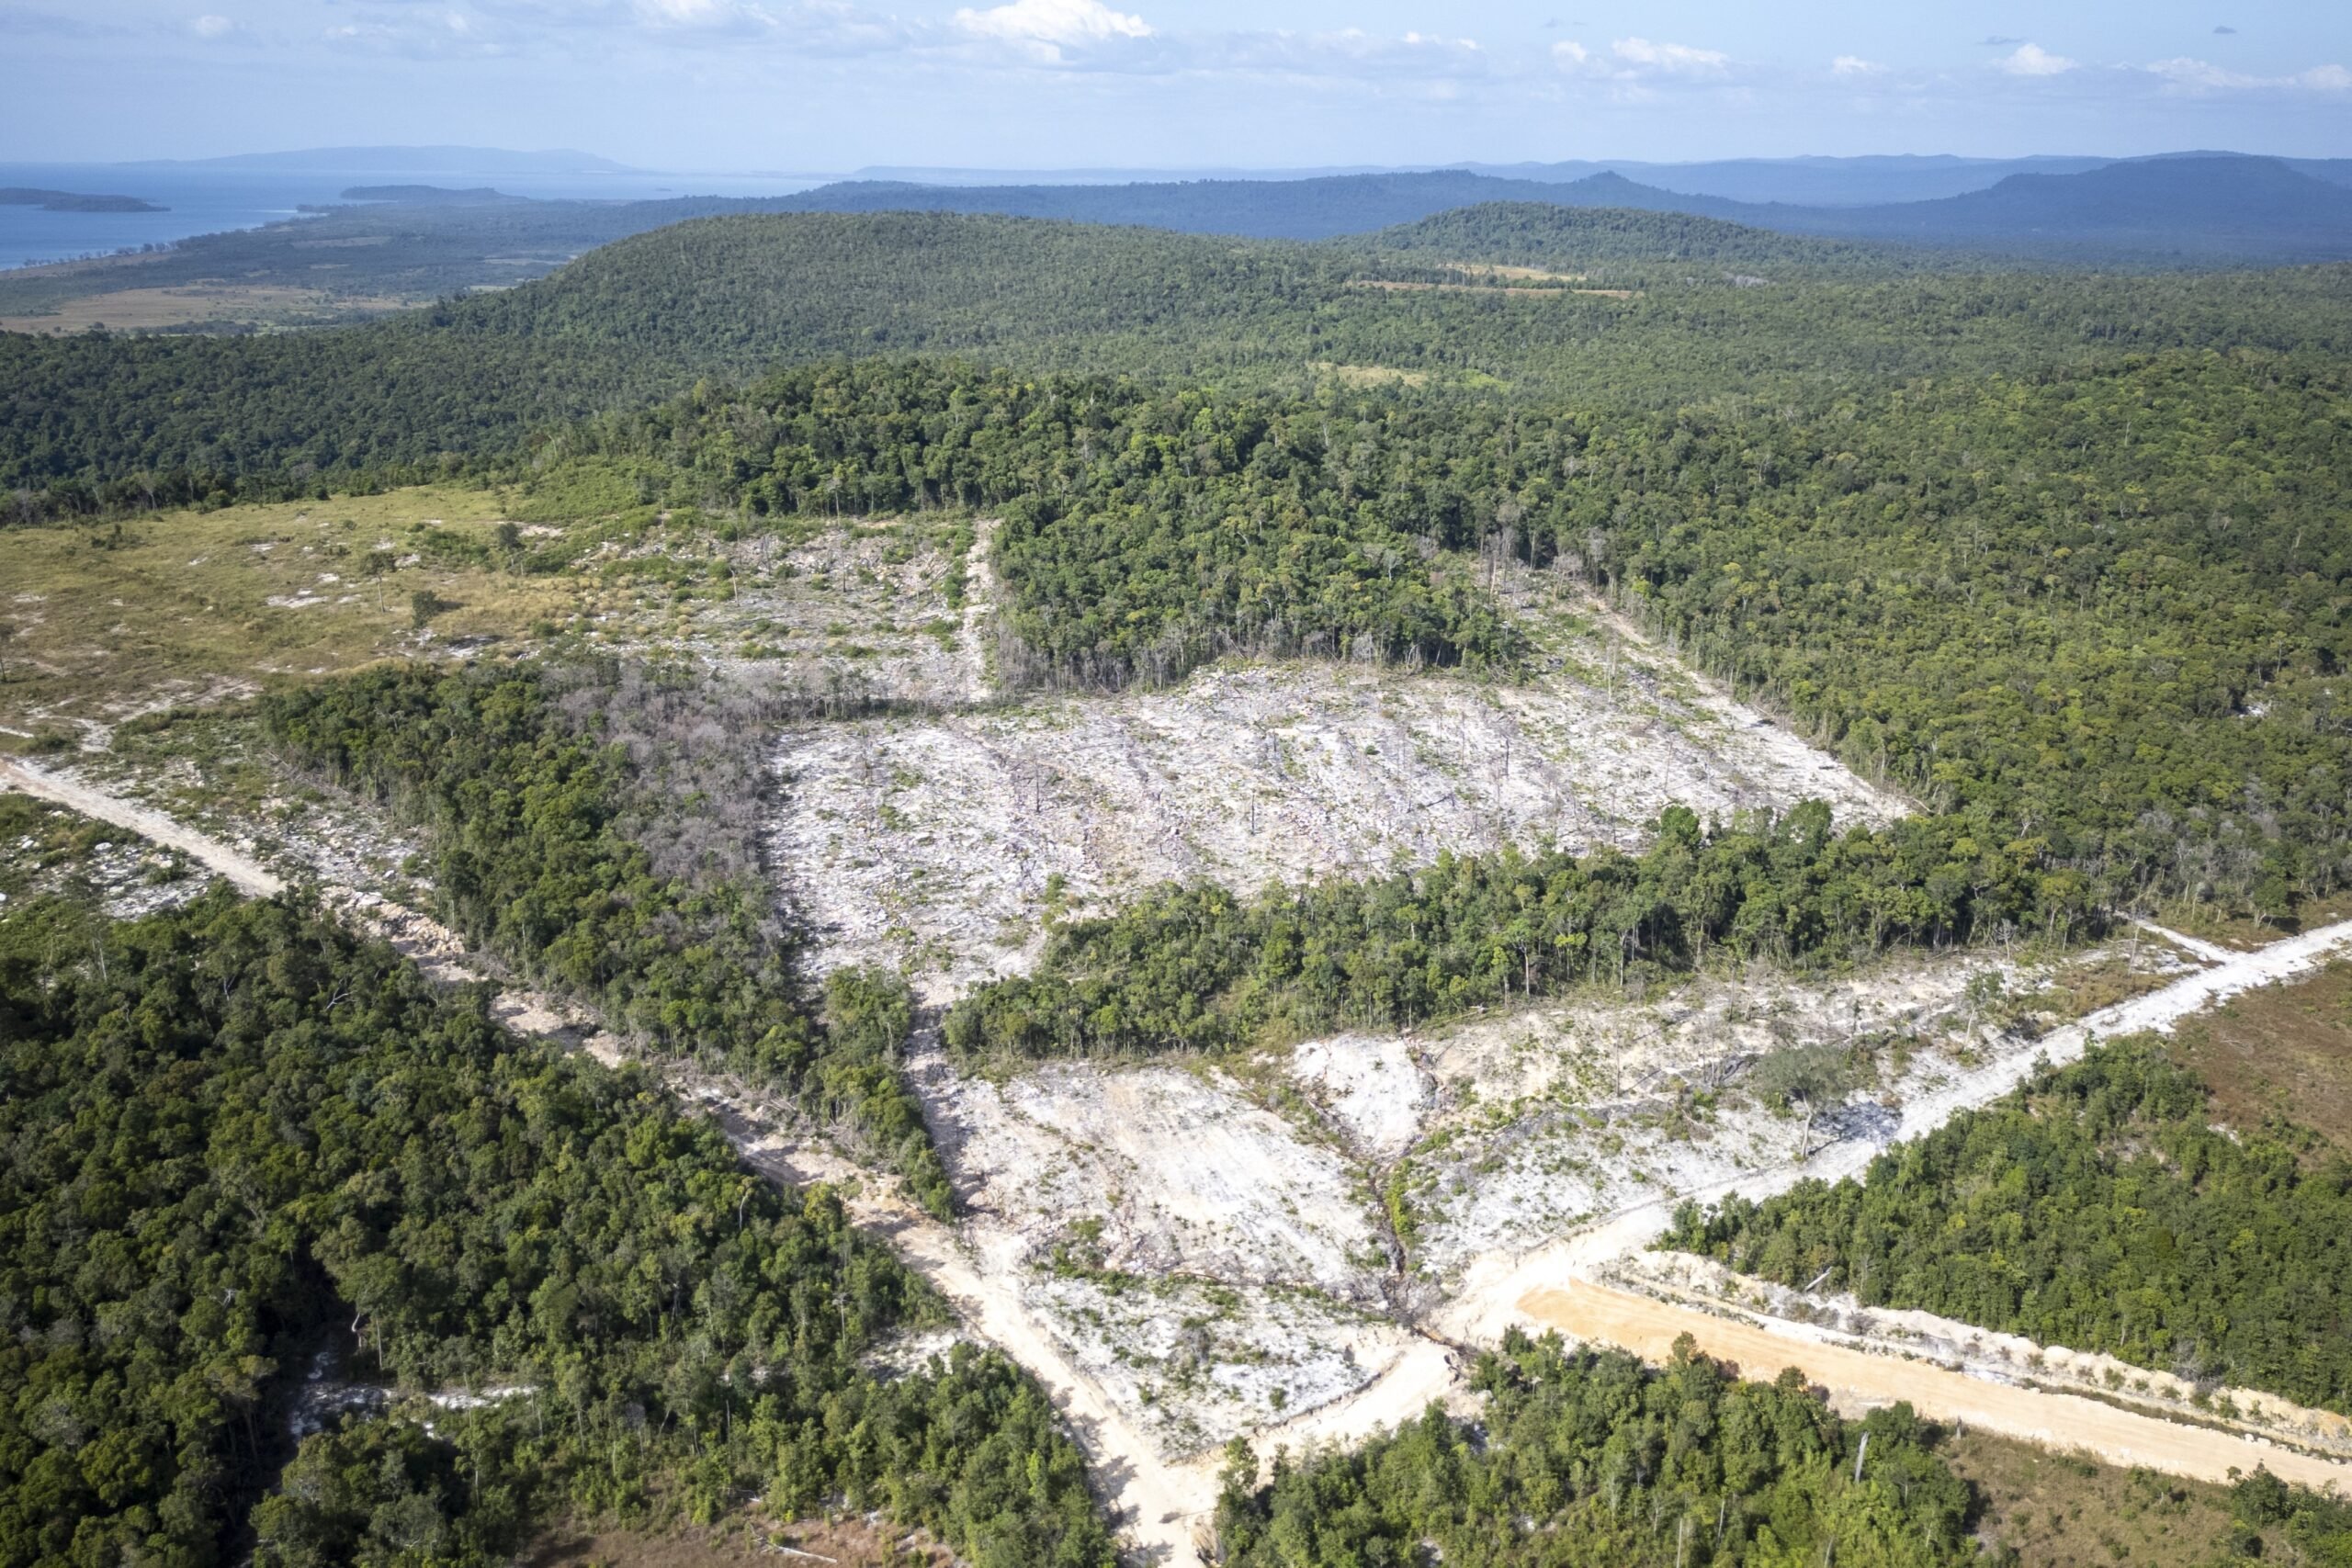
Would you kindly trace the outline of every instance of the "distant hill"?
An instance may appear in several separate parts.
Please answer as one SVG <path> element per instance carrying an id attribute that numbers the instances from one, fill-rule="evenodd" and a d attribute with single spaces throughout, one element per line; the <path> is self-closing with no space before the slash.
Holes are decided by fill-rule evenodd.
<path id="1" fill-rule="evenodd" d="M 2297 171 L 2279 160 L 2222 154 L 2132 160 L 2075 175 L 2016 175 L 1984 191 L 1939 200 L 1837 210 L 1760 205 L 1724 214 L 1774 228 L 2073 259 L 2113 257 L 2154 260 L 2294 262 L 2352 257 L 2352 190 Z"/>
<path id="2" fill-rule="evenodd" d="M 1498 199 L 1544 199 L 1552 187 L 1454 172 L 1321 176 L 1296 180 L 1226 179 L 1083 186 L 949 186 L 862 181 L 822 186 L 788 199 L 802 210 L 841 212 L 922 210 L 1052 219 L 1277 239 L 1322 239 L 1411 221 L 1449 209 Z"/>
<path id="3" fill-rule="evenodd" d="M 334 147 L 241 154 L 198 160 L 150 160 L 153 165 L 292 172 L 376 173 L 412 175 L 541 175 L 635 172 L 627 165 L 575 150 L 519 151 L 449 145 Z"/>
<path id="4" fill-rule="evenodd" d="M 60 212 L 156 212 L 169 209 L 133 197 L 119 195 L 92 195 L 28 187 L 0 187 L 0 206 L 28 206 Z"/>
<path id="5" fill-rule="evenodd" d="M 2281 159 L 2280 161 L 2295 171 L 2331 184 L 2352 186 L 2352 159 Z"/>
<path id="6" fill-rule="evenodd" d="M 1690 196 L 1710 196 L 1747 202 L 1847 206 L 1931 199 L 1988 187 L 2012 173 L 2079 173 L 2118 161 L 2111 157 L 2079 155 L 1995 159 L 1939 155 L 1881 155 L 1877 156 L 1758 158 L 1677 163 L 1623 160 L 1275 168 L 1167 167 L 1147 169 L 1068 168 L 993 171 L 951 166 L 880 166 L 859 169 L 849 181 L 944 186 L 1113 186 L 1205 181 L 1292 181 L 1356 175 L 1464 173 L 1499 179 L 1563 185 L 1612 173 L 1651 187 Z"/>
<path id="7" fill-rule="evenodd" d="M 1929 200 L 1837 207 L 1748 202 L 1663 190 L 1607 171 L 1564 182 L 1498 178 L 1464 170 L 1320 177 L 1293 181 L 1230 180 L 1087 186 L 945 186 L 852 182 L 820 187 L 779 203 L 805 210 L 847 212 L 920 210 L 999 214 L 1261 237 L 1316 240 L 1392 228 L 1453 209 L 1500 202 L 1681 212 L 1788 233 L 1905 243 L 1985 256 L 2093 265 L 2268 265 L 2352 258 L 2352 191 L 2273 159 L 2219 154 L 2132 160 L 2067 174 L 2011 174 L 1984 190 Z"/>
<path id="8" fill-rule="evenodd" d="M 1981 159 L 1939 154 L 1729 160 L 1680 164 L 1622 160 L 1508 164 L 1464 164 L 1466 171 L 1497 177 L 1566 184 L 1602 174 L 1618 175 L 1646 186 L 1689 196 L 1708 196 L 1747 202 L 1824 206 L 1856 206 L 1934 199 L 1989 187 L 2012 173 L 2078 174 L 2116 161 L 2097 156 L 2041 156 L 2013 159 Z"/>
<path id="9" fill-rule="evenodd" d="M 472 206 L 513 203 L 530 199 L 506 194 L 491 187 L 453 188 L 424 185 L 385 185 L 348 186 L 339 194 L 347 200 L 424 206 Z"/>

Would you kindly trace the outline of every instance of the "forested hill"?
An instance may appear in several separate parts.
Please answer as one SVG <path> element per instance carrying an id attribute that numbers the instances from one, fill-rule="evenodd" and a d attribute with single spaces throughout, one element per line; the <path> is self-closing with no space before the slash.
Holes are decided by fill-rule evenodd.
<path id="1" fill-rule="evenodd" d="M 1268 238 L 1324 239 L 1408 222 L 1455 208 L 1496 201 L 1524 201 L 1572 207 L 1609 206 L 1708 211 L 1739 205 L 1650 189 L 1610 174 L 1563 184 L 1506 179 L 1457 171 L 1340 175 L 1279 181 L 1242 179 L 1077 186 L 946 186 L 883 182 L 848 182 L 822 187 L 790 199 L 803 210 L 853 212 L 923 210 L 1012 215 Z"/>
<path id="2" fill-rule="evenodd" d="M 1605 262 L 1637 263 L 1679 262 L 1751 267 L 1803 267 L 1812 271 L 1884 275 L 1926 265 L 1921 253 L 1893 247 L 1787 235 L 1709 217 L 1625 208 L 1566 208 L 1544 202 L 1507 201 L 1458 209 L 1363 236 L 1367 248 L 1387 253 L 1532 267 L 1589 266 Z"/>
<path id="3" fill-rule="evenodd" d="M 2352 254 L 2352 189 L 2298 171 L 2280 160 L 2224 155 L 2134 160 L 2076 175 L 2015 174 L 1987 190 L 1929 201 L 1840 209 L 1764 207 L 1735 209 L 1726 215 L 1768 227 L 2076 260 L 2128 259 L 2198 263 L 2222 259 L 2290 262 L 2342 258 Z"/>
<path id="4" fill-rule="evenodd" d="M 0 335 L 0 482 L 19 518 L 233 496 L 304 494 L 364 475 L 380 483 L 513 460 L 534 431 L 678 392 L 706 377 L 742 379 L 775 366 L 848 355 L 968 354 L 1019 369 L 1091 369 L 1307 392 L 1335 367 L 1377 367 L 1447 389 L 1527 401 L 1572 394 L 1584 408 L 1654 409 L 1747 393 L 1815 400 L 1905 377 L 2047 371 L 2169 348 L 2339 355 L 2352 346 L 2341 270 L 2123 278 L 2053 275 L 1773 277 L 1772 288 L 1733 288 L 1723 268 L 1611 263 L 1604 248 L 1546 259 L 1637 286 L 1631 296 L 1362 288 L 1367 278 L 1448 278 L 1427 252 L 1369 258 L 1359 250 L 945 214 L 778 214 L 682 223 L 605 247 L 547 280 L 357 327 L 248 338 Z"/>

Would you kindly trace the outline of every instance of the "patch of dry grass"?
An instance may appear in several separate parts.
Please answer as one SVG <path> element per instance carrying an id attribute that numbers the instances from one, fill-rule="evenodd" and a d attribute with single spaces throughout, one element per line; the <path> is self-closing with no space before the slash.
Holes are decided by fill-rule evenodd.
<path id="1" fill-rule="evenodd" d="M 496 491 L 419 489 L 370 497 L 168 513 L 119 525 L 27 528 L 0 532 L 0 745 L 117 720 L 151 707 L 250 688 L 276 677 L 328 674 L 371 661 L 480 639 L 507 639 L 570 617 L 582 604 L 579 585 L 563 578 L 521 575 L 464 553 L 492 537 L 506 501 Z M 422 592 L 443 606 L 420 628 L 413 598 Z"/>
<path id="2" fill-rule="evenodd" d="M 1939 1450 L 1957 1473 L 1975 1485 L 1984 1503 L 1977 1531 L 1981 1539 L 2016 1550 L 2020 1562 L 2035 1568 L 2198 1568 L 2226 1557 L 2232 1514 L 2226 1489 L 2139 1469 L 2123 1469 L 2009 1438 L 1972 1431 L 1948 1440 Z"/>
<path id="3" fill-rule="evenodd" d="M 779 1525 L 752 1513 L 708 1528 L 679 1527 L 671 1529 L 564 1527 L 549 1531 L 516 1559 L 519 1568 L 749 1568 L 755 1563 L 769 1568 L 779 1562 L 832 1562 L 842 1568 L 945 1568 L 958 1561 L 944 1548 L 926 1538 L 868 1523 L 863 1517 L 852 1514 L 837 1520 L 811 1519 Z"/>
<path id="4" fill-rule="evenodd" d="M 2214 1011 L 2183 1022 L 2171 1046 L 2176 1057 L 2209 1085 L 2219 1121 L 2249 1130 L 2280 1119 L 2309 1130 L 2337 1150 L 2352 1152 L 2352 963 L 2338 961 L 2303 981 L 2242 993 Z"/>
<path id="5" fill-rule="evenodd" d="M 51 312 L 0 317 L 0 331 L 42 335 L 72 335 L 100 325 L 111 331 L 138 331 L 183 326 L 295 328 L 344 321 L 407 308 L 414 302 L 389 298 L 337 296 L 327 289 L 206 280 L 179 286 L 102 290 L 62 300 Z"/>

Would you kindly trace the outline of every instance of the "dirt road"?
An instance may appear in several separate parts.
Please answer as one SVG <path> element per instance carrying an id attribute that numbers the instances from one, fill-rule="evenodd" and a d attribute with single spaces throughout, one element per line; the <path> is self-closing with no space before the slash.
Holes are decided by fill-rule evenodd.
<path id="1" fill-rule="evenodd" d="M 860 1227 L 885 1239 L 953 1303 L 969 1329 L 1010 1356 L 1046 1387 L 1087 1457 L 1096 1487 L 1123 1522 L 1137 1560 L 1162 1568 L 1193 1568 L 1216 1500 L 1215 1463 L 1209 1460 L 1174 1464 L 1161 1459 L 1148 1436 L 1132 1427 L 1095 1383 L 1071 1361 L 1008 1283 L 983 1273 L 956 1233 L 897 1198 L 888 1182 L 840 1159 L 780 1138 L 736 1106 L 718 1106 L 718 1121 L 736 1149 L 755 1170 L 791 1189 L 823 1179 L 854 1190 L 846 1204 Z"/>
<path id="2" fill-rule="evenodd" d="M 2086 1397 L 2004 1385 L 1928 1363 L 1789 1338 L 1763 1328 L 1585 1280 L 1532 1291 L 1514 1304 L 1521 1316 L 1577 1337 L 1616 1345 L 1657 1362 L 1668 1359 L 1676 1338 L 1688 1332 L 1705 1354 L 1736 1363 L 1746 1377 L 1767 1382 L 1786 1366 L 1799 1366 L 1812 1383 L 1826 1387 L 1841 1414 L 1858 1415 L 1871 1407 L 1907 1400 L 1923 1417 L 1959 1422 L 2063 1449 L 2086 1448 L 2115 1462 L 2216 1483 L 2261 1464 L 2288 1481 L 2315 1488 L 2352 1484 L 2352 1464 L 2324 1460 L 2247 1438 L 2120 1409 Z"/>
<path id="3" fill-rule="evenodd" d="M 87 786 L 80 783 L 17 761 L 0 759 L 0 788 L 8 788 L 62 806 L 137 834 L 155 843 L 180 852 L 216 873 L 242 891 L 258 897 L 272 897 L 284 890 L 283 880 L 233 848 L 187 828 L 168 818 Z"/>
<path id="4" fill-rule="evenodd" d="M 1671 1193 L 1618 1213 L 1550 1244 L 1516 1255 L 1495 1255 L 1472 1266 L 1455 1300 L 1439 1314 L 1437 1326 L 1450 1338 L 1488 1344 L 1520 1316 L 1519 1303 L 1535 1291 L 1582 1277 L 1594 1266 L 1645 1247 L 1667 1229 L 1674 1209 L 1685 1201 L 1713 1201 L 1735 1194 L 1759 1201 L 1811 1177 L 1832 1181 L 1860 1173 L 1887 1143 L 1918 1137 L 1970 1109 L 1988 1104 L 2025 1082 L 2043 1061 L 2061 1065 L 2079 1058 L 2091 1041 L 2148 1031 L 2166 1032 L 2181 1019 L 2243 991 L 2307 973 L 2352 942 L 2352 920 L 2317 929 L 2249 953 L 2231 953 L 2224 960 L 2151 992 L 2097 1012 L 1910 1098 L 1884 1142 L 1856 1139 L 1831 1145 L 1806 1160 L 1750 1172 L 1704 1188 Z"/>

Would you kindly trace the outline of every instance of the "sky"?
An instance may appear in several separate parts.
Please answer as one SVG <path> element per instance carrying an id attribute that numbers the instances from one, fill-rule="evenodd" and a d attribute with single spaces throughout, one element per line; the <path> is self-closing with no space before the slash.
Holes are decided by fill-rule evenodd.
<path id="1" fill-rule="evenodd" d="M 0 51 L 10 63 L 0 114 L 0 162 L 105 161 L 377 143 L 578 148 L 650 169 L 836 173 L 876 164 L 997 168 L 1253 168 L 1630 158 L 1662 160 L 1885 152 L 2132 154 L 2203 147 L 2306 156 L 2352 156 L 2352 5 L 2343 0 L 1651 0 L 1632 8 L 1585 0 L 1007 0 L 970 4 L 840 0 L 0 0 Z"/>

